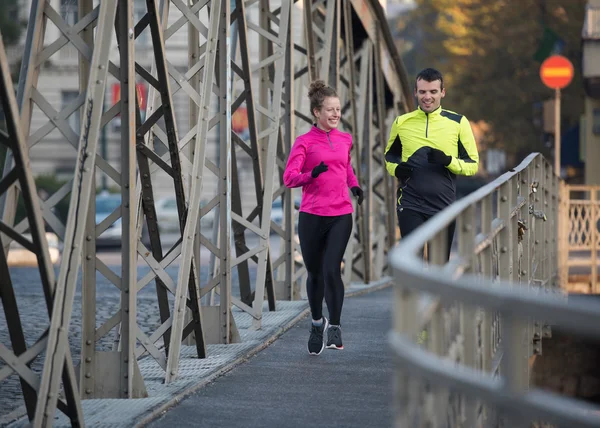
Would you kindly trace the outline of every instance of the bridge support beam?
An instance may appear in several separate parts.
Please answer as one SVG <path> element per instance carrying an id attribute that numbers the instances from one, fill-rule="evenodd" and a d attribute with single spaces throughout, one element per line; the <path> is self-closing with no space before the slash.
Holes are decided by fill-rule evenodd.
<path id="1" fill-rule="evenodd" d="M 394 186 L 384 167 L 383 150 L 391 118 L 414 106 L 407 79 L 380 6 L 377 0 L 234 1 L 208 0 L 145 2 L 105 0 L 95 7 L 93 0 L 77 0 L 77 10 L 56 10 L 51 0 L 33 0 L 16 99 L 2 108 L 11 113 L 9 134 L 0 136 L 10 150 L 0 180 L 1 244 L 6 257 L 11 240 L 21 241 L 27 229 L 32 235 L 51 317 L 47 333 L 32 347 L 25 350 L 16 312 L 6 316 L 19 365 L 10 368 L 20 375 L 30 419 L 39 427 L 52 418 L 57 407 L 68 413 L 74 423 L 83 424 L 79 398 L 135 398 L 147 395 L 139 361 L 151 357 L 163 371 L 166 383 L 177 378 L 184 349 L 201 359 L 210 354 L 209 343 L 231 344 L 240 340 L 234 314 L 242 312 L 251 317 L 253 328 L 260 330 L 264 311 L 277 311 L 277 301 L 302 298 L 306 276 L 296 231 L 298 191 L 284 187 L 283 173 L 294 139 L 313 125 L 305 93 L 310 82 L 320 78 L 337 89 L 343 106 L 342 130 L 353 134 L 352 163 L 366 196 L 363 206 L 355 206 L 354 231 L 344 258 L 343 282 L 370 282 L 385 274 L 385 254 L 396 241 Z M 66 183 L 47 199 L 36 196 L 32 166 L 51 153 L 61 153 L 71 169 Z M 80 286 L 82 334 L 78 381 L 72 363 L 69 327 Z M 61 81 L 71 91 L 59 109 L 46 78 L 61 67 L 76 69 L 76 78 Z M 42 230 L 52 229 L 64 246 L 58 279 L 54 279 Z M 104 236 L 121 228 L 118 267 L 107 265 L 97 249 Z M 107 216 L 97 219 L 96 192 L 116 187 L 119 201 Z M 173 231 L 161 216 L 164 198 L 173 198 L 178 218 Z M 140 322 L 140 300 L 151 300 L 157 316 L 153 326 Z M 37 381 L 25 368 L 35 355 L 45 351 L 43 374 Z M 11 93 L 7 59 L 1 51 L 2 91 Z M 28 217 L 15 225 L 18 197 L 26 199 Z M 61 218 L 55 207 L 69 197 L 68 218 Z M 107 310 L 105 297 L 115 296 L 115 305 Z M 12 357 L 0 349 L 0 358 L 6 361 Z M 61 378 L 66 396 L 59 397 Z M 212 226 L 207 234 L 205 223 L 212 218 Z M 181 105 L 189 105 L 189 109 L 181 115 Z M 152 282 L 156 292 L 146 293 Z"/>

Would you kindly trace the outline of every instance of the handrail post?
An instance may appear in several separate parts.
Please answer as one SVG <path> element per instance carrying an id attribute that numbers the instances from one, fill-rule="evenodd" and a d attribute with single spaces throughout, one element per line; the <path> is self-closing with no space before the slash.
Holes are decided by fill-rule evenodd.
<path id="1" fill-rule="evenodd" d="M 530 340 L 526 337 L 526 326 L 527 322 L 513 314 L 506 312 L 502 313 L 503 325 L 503 340 L 505 343 L 505 352 L 503 358 L 503 375 L 505 382 L 503 387 L 506 395 L 512 396 L 522 394 L 528 389 L 529 383 L 529 377 L 524 375 L 528 370 L 528 364 L 527 359 L 523 358 L 522 349 L 528 347 L 525 342 Z M 506 419 L 506 426 L 513 428 L 526 428 L 528 424 L 509 411 L 503 413 Z"/>
<path id="2" fill-rule="evenodd" d="M 409 374 L 401 369 L 395 370 L 394 383 L 395 396 L 398 397 L 394 411 L 396 424 L 398 428 L 412 426 L 411 417 L 418 408 L 416 387 L 417 381 L 409 376 Z M 394 291 L 394 301 L 396 310 L 393 314 L 393 326 L 396 333 L 403 334 L 409 337 L 414 337 L 414 330 L 415 322 L 417 315 L 417 293 L 410 290 L 401 288 L 400 282 Z"/>
<path id="3" fill-rule="evenodd" d="M 597 194 L 598 190 L 596 187 L 590 187 L 590 207 L 591 213 L 589 225 L 589 232 L 591 236 L 591 292 L 595 294 L 600 292 L 597 285 L 597 252 L 598 236 L 597 223 L 596 219 L 598 218 Z"/>
<path id="4" fill-rule="evenodd" d="M 442 357 L 446 355 L 448 346 L 448 339 L 445 334 L 445 323 L 444 316 L 446 305 L 439 304 L 436 309 L 429 324 L 428 335 L 428 350 L 434 354 Z M 427 422 L 433 427 L 438 427 L 443 426 L 448 417 L 449 391 L 445 388 L 441 388 L 434 385 L 430 385 L 432 398 L 429 403 L 431 406 L 431 412 L 427 416 L 431 418 Z M 449 245 L 447 228 L 443 228 L 435 237 L 431 242 L 429 255 L 430 259 L 430 264 L 436 266 L 443 266 L 446 262 L 446 257 Z"/>
<path id="5" fill-rule="evenodd" d="M 464 365 L 472 368 L 476 368 L 476 356 L 477 350 L 476 339 L 477 325 L 480 319 L 478 310 L 470 305 L 459 304 L 459 318 L 460 333 L 462 341 L 462 353 L 461 358 Z M 474 262 L 473 255 L 475 244 L 475 220 L 474 216 L 475 212 L 473 206 L 469 206 L 458 218 L 457 225 L 458 235 L 459 255 L 466 263 L 468 267 L 464 273 L 470 273 L 474 270 L 473 267 Z M 481 403 L 476 404 L 476 400 L 464 396 L 462 413 L 464 425 L 469 427 L 476 426 L 477 409 Z"/>

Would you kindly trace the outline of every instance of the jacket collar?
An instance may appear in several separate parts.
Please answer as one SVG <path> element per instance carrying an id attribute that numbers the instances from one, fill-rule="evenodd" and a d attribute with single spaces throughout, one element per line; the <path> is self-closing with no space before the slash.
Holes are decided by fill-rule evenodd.
<path id="1" fill-rule="evenodd" d="M 317 123 L 313 123 L 311 130 L 311 132 L 314 132 L 322 135 L 326 135 L 328 134 L 328 132 L 321 129 L 315 124 Z M 335 133 L 337 130 L 337 128 L 333 128 L 329 133 L 331 134 Z"/>
<path id="2" fill-rule="evenodd" d="M 431 117 L 436 117 L 440 115 L 442 111 L 442 106 L 440 105 L 437 109 L 432 112 L 428 113 L 424 112 L 421 108 L 422 107 L 418 106 L 418 111 L 420 115 L 423 115 Z"/>

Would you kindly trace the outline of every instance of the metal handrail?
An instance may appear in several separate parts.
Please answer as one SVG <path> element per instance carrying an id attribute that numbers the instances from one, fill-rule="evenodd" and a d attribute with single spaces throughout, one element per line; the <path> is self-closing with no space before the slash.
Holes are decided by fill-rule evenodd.
<path id="1" fill-rule="evenodd" d="M 559 251 L 565 235 L 559 212 L 561 183 L 553 174 L 551 165 L 539 154 L 530 154 L 519 166 L 443 210 L 406 238 L 389 254 L 396 281 L 395 295 L 394 328 L 390 335 L 390 342 L 397 358 L 397 426 L 448 426 L 449 420 L 451 426 L 495 426 L 504 418 L 512 428 L 537 420 L 579 427 L 600 427 L 599 409 L 584 402 L 529 388 L 528 358 L 541 352 L 540 322 L 530 320 L 542 320 L 578 334 L 600 337 L 600 305 L 589 302 L 569 302 L 557 291 L 564 262 Z M 455 220 L 458 224 L 459 255 L 443 266 L 446 228 Z M 458 333 L 451 337 L 454 343 L 448 346 L 449 308 L 452 304 L 459 322 Z M 474 232 L 475 206 L 482 207 L 480 234 Z M 425 326 L 428 330 L 426 343 L 416 344 L 413 337 Z M 425 265 L 420 256 L 421 249 L 428 241 L 430 264 Z M 465 402 L 452 409 L 450 398 L 454 393 L 462 396 Z M 498 216 L 492 215 L 491 204 L 494 195 L 498 198 Z M 484 267 L 478 273 L 475 261 L 479 256 Z M 453 411 L 460 413 L 453 420 L 449 415 Z M 473 342 L 479 332 L 479 346 Z M 490 266 L 497 261 L 497 272 Z M 530 230 L 521 232 L 524 223 Z M 495 352 L 497 364 L 492 363 Z M 496 255 L 492 247 L 499 247 Z"/>

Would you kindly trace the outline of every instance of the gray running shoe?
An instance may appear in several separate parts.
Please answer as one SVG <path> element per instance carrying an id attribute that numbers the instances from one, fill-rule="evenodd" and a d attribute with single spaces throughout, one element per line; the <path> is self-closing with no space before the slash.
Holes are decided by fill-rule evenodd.
<path id="1" fill-rule="evenodd" d="M 311 324 L 310 334 L 308 342 L 308 351 L 310 355 L 319 355 L 323 350 L 325 345 L 324 340 L 324 333 L 328 327 L 328 322 L 327 318 L 323 317 L 324 320 L 322 326 L 316 326 Z"/>
<path id="2" fill-rule="evenodd" d="M 329 349 L 335 349 L 340 350 L 344 349 L 342 342 L 342 332 L 340 326 L 329 326 L 327 333 L 327 343 L 326 347 Z"/>

